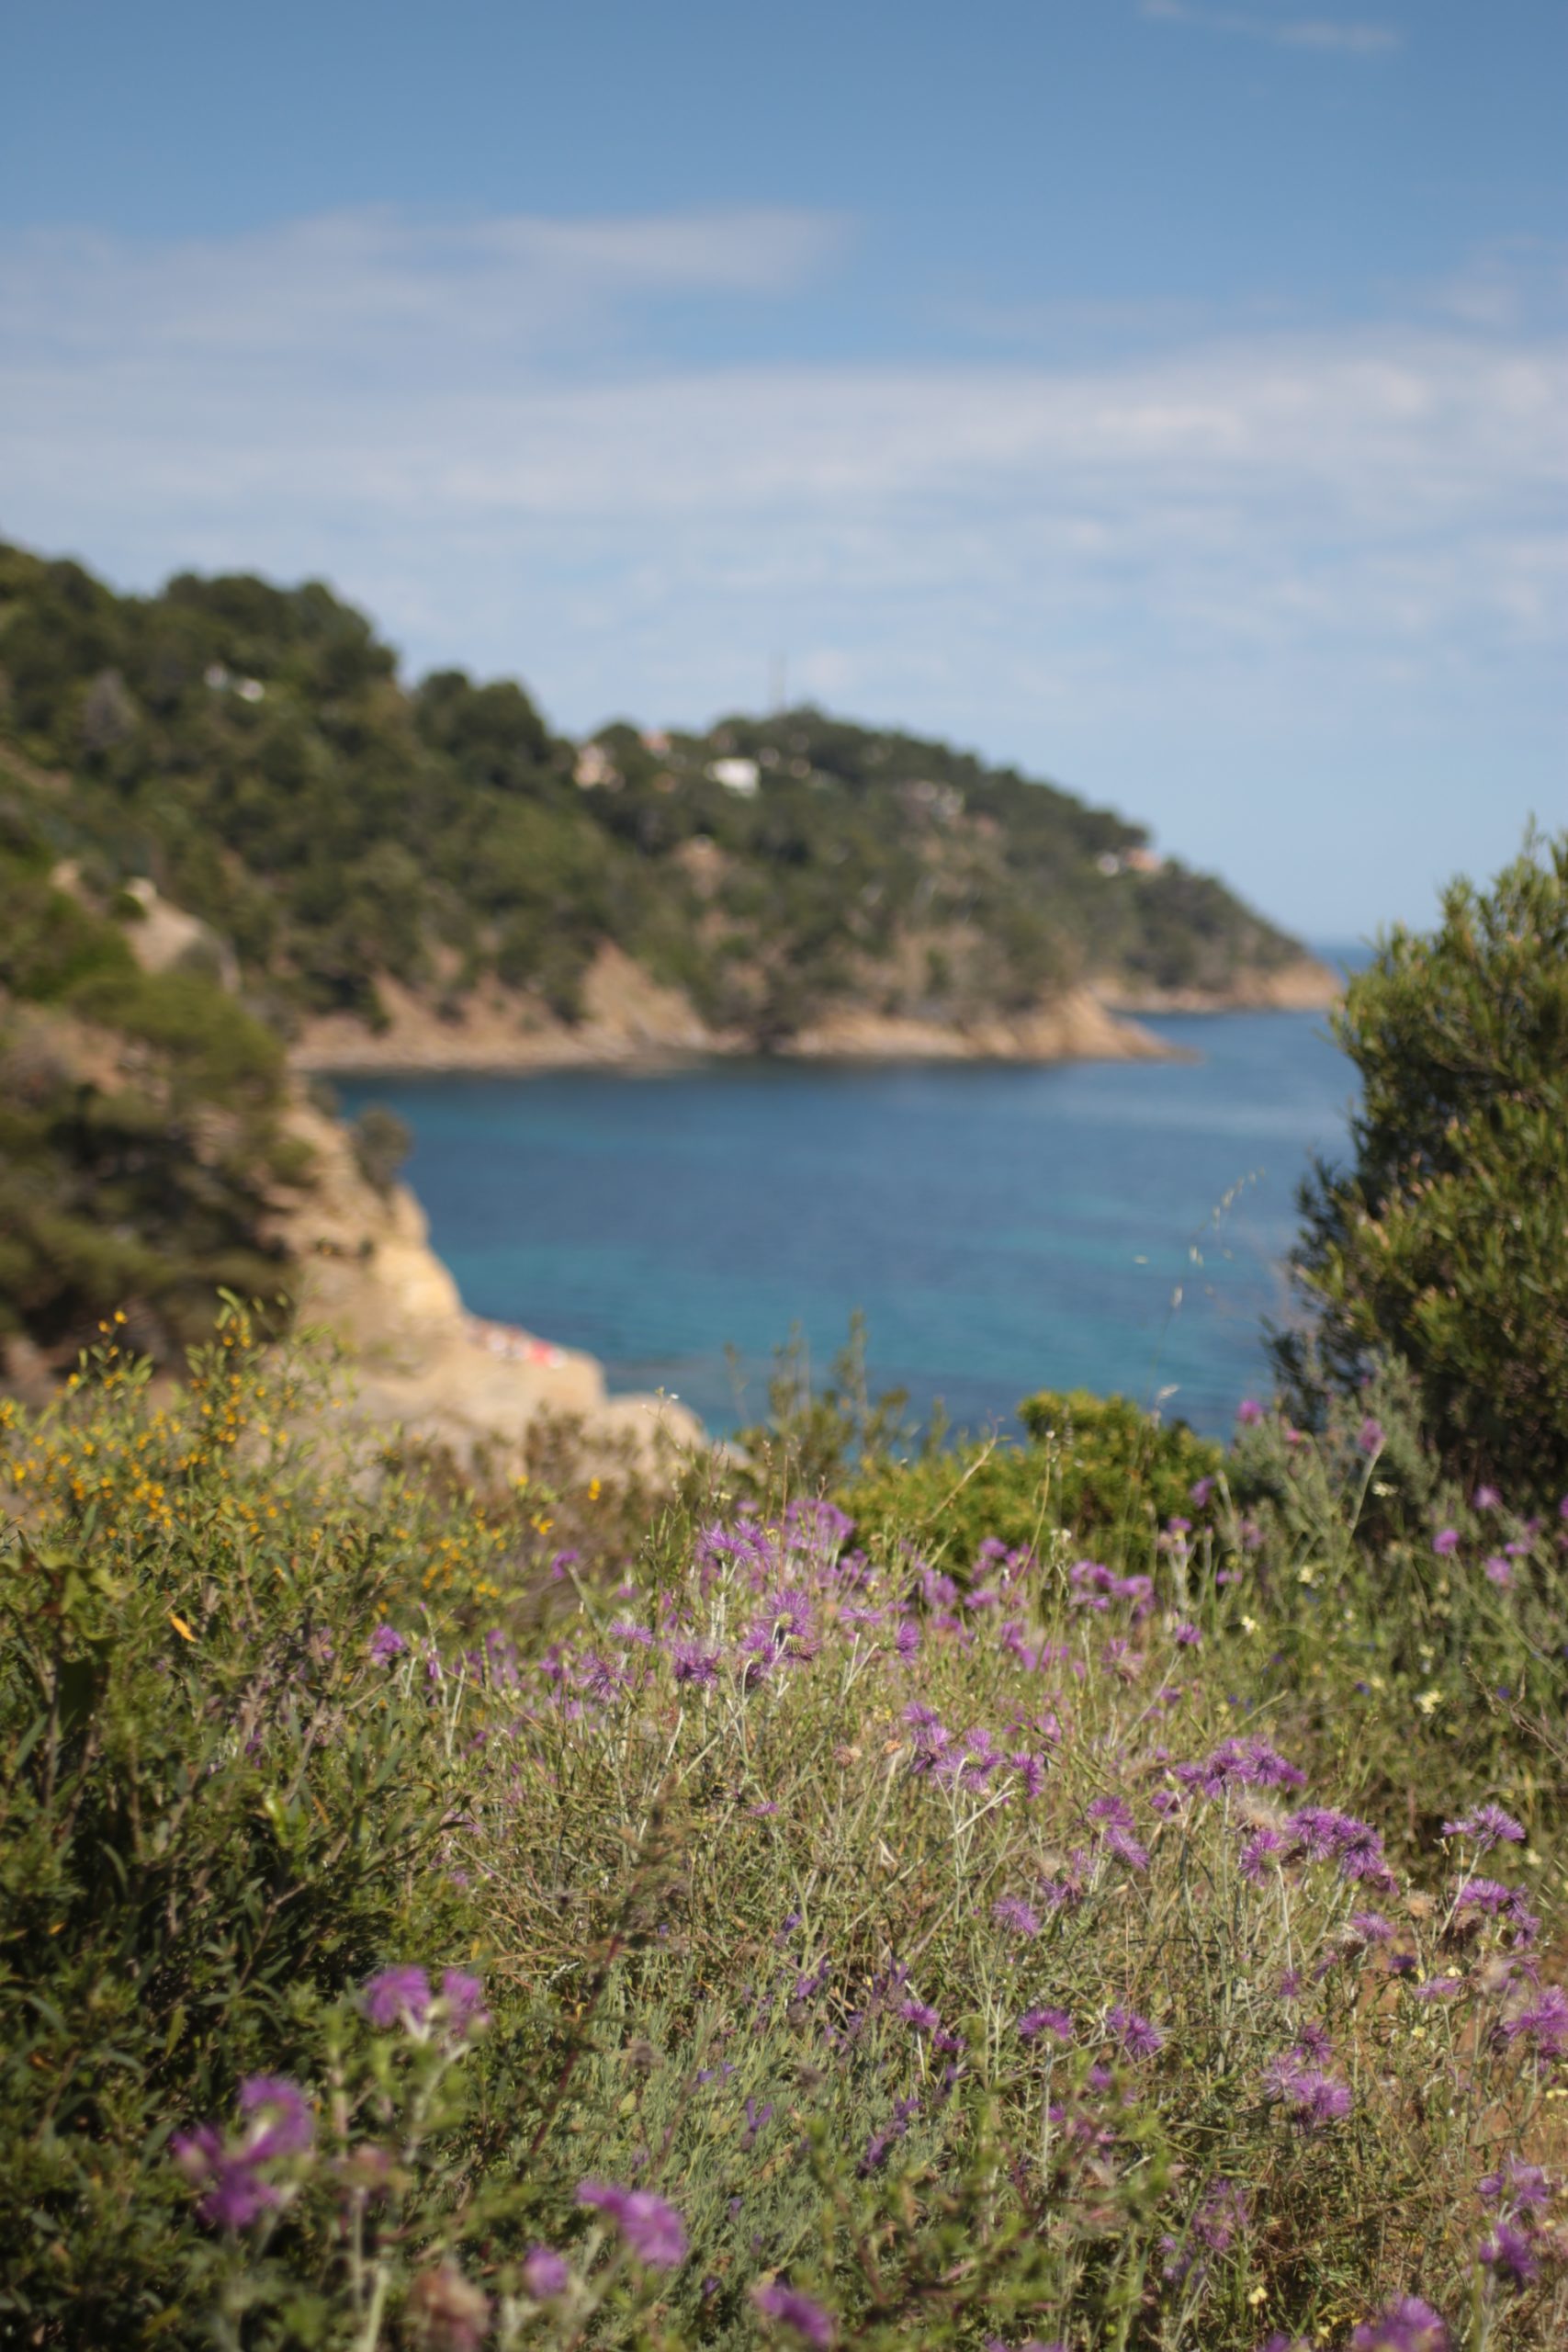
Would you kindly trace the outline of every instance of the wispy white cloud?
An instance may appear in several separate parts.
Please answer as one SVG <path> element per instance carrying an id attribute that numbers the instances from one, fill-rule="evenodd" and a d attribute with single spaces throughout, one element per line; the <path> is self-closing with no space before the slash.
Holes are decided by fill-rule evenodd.
<path id="1" fill-rule="evenodd" d="M 309 356 L 317 366 L 371 359 L 385 351 L 424 372 L 460 369 L 471 357 L 511 354 L 536 361 L 620 328 L 640 307 L 682 298 L 778 297 L 816 273 L 843 242 L 843 225 L 827 214 L 783 209 L 644 218 L 562 220 L 524 216 L 446 222 L 414 220 L 389 208 L 370 208 L 289 222 L 246 236 L 141 245 L 100 232 L 67 230 L 26 232 L 0 255 L 0 339 L 65 358 L 112 344 L 121 362 L 139 356 L 154 365 L 252 353 L 275 363 Z"/>
<path id="2" fill-rule="evenodd" d="M 1140 14 L 1145 19 L 1184 26 L 1267 42 L 1281 48 L 1365 57 L 1385 54 L 1403 46 L 1403 33 L 1398 27 L 1385 23 L 1314 17 L 1280 17 L 1190 4 L 1191 0 L 1141 0 Z"/>
<path id="3" fill-rule="evenodd" d="M 948 364 L 727 364 L 725 326 L 736 303 L 786 298 L 841 251 L 841 226 L 787 213 L 670 221 L 412 227 L 390 215 L 354 216 L 164 252 L 74 237 L 31 242 L 0 260 L 0 532 L 80 553 L 136 585 L 185 563 L 331 576 L 424 662 L 452 660 L 529 676 L 558 721 L 587 726 L 616 708 L 687 720 L 762 695 L 770 653 L 788 650 L 795 681 L 850 707 L 951 730 L 1050 766 L 1169 823 L 1179 843 L 1241 875 L 1280 852 L 1243 786 L 1259 762 L 1281 776 L 1337 726 L 1364 745 L 1394 707 L 1418 723 L 1470 695 L 1502 728 L 1550 667 L 1567 620 L 1567 347 L 1555 308 L 1446 302 L 1357 327 L 1233 330 L 1161 314 L 1119 355 L 1003 356 L 979 334 Z M 1245 737 L 1232 797 L 1205 783 L 1215 838 L 1181 831 L 1179 741 L 1197 763 Z"/>

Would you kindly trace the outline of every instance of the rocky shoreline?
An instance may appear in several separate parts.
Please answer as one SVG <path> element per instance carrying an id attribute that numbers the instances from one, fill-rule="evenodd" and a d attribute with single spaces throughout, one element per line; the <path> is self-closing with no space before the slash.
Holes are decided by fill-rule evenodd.
<path id="1" fill-rule="evenodd" d="M 610 1394 L 598 1360 L 467 1311 L 449 1270 L 430 1247 L 426 1216 L 412 1191 L 400 1183 L 379 1193 L 359 1171 L 346 1128 L 301 1099 L 291 1107 L 288 1125 L 311 1153 L 310 1187 L 278 1215 L 277 1230 L 299 1271 L 297 1307 L 299 1327 L 325 1327 L 340 1343 L 352 1370 L 346 1419 L 371 1431 L 396 1430 L 416 1443 L 446 1449 L 466 1469 L 484 1456 L 502 1463 L 526 1459 L 530 1437 L 543 1421 L 574 1423 L 580 1431 L 581 1457 L 591 1465 L 626 1461 L 651 1474 L 705 1442 L 702 1423 L 677 1397 Z"/>
<path id="2" fill-rule="evenodd" d="M 379 983 L 385 1023 L 374 1031 L 348 1013 L 320 1016 L 302 1023 L 289 1047 L 295 1070 L 328 1074 L 522 1074 L 565 1068 L 650 1069 L 703 1057 L 745 1057 L 758 1052 L 754 1037 L 705 1024 L 683 995 L 651 979 L 617 949 L 605 948 L 587 975 L 582 1019 L 563 1023 L 525 993 L 495 987 L 476 992 L 447 1012 L 393 980 Z M 1181 1057 L 1128 1015 L 1133 1008 L 1109 1002 L 1101 992 L 1083 985 L 1015 1017 L 997 1016 L 963 1026 L 853 1007 L 832 1012 L 777 1046 L 777 1057 L 811 1060 L 996 1060 L 1044 1063 L 1073 1059 L 1160 1060 Z M 1237 998 L 1237 1002 L 1328 1003 L 1335 989 L 1333 977 L 1317 966 L 1318 993 Z M 1198 1009 L 1160 1002 L 1148 1010 Z"/>

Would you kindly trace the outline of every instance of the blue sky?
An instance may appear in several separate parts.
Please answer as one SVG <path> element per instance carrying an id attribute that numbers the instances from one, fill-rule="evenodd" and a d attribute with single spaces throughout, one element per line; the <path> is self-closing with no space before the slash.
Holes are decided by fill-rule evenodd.
<path id="1" fill-rule="evenodd" d="M 276 5 L 256 13 L 59 0 L 7 17 L 6 136 L 0 142 L 0 530 L 142 587 L 189 563 L 325 576 L 371 611 L 416 669 L 440 661 L 524 675 L 556 724 L 580 731 L 615 713 L 689 725 L 761 700 L 781 656 L 792 695 L 958 738 L 1151 821 L 1161 842 L 1319 937 L 1427 917 L 1441 879 L 1511 855 L 1529 817 L 1564 821 L 1568 238 L 1568 10 L 1560 0 L 1059 0 L 746 5 Z"/>

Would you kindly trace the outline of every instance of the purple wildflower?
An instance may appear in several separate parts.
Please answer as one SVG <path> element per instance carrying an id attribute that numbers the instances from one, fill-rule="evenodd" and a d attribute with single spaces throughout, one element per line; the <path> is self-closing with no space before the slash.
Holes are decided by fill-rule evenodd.
<path id="1" fill-rule="evenodd" d="M 1515 1943 L 1529 1946 L 1540 1932 L 1540 1920 L 1529 1908 L 1520 1889 L 1478 1876 L 1466 1880 L 1455 1896 L 1453 1909 L 1456 1919 L 1468 1915 L 1480 1917 L 1508 1918 L 1513 1923 Z"/>
<path id="2" fill-rule="evenodd" d="M 1532 2215 L 1546 2209 L 1553 2189 L 1543 2169 L 1510 2154 L 1499 2169 L 1483 2177 L 1477 2184 L 1478 2194 L 1486 2200 L 1505 2199 L 1516 2211 Z"/>
<path id="3" fill-rule="evenodd" d="M 1103 1842 L 1106 1849 L 1127 1868 L 1135 1871 L 1143 1871 L 1148 1868 L 1149 1857 L 1146 1848 L 1121 1823 L 1111 1823 L 1103 1833 Z"/>
<path id="4" fill-rule="evenodd" d="M 1299 1789 L 1305 1785 L 1305 1775 L 1261 1736 L 1226 1739 L 1202 1764 L 1176 1767 L 1177 1776 L 1186 1784 L 1200 1788 L 1205 1794 L 1215 1796 L 1231 1786 L 1258 1786 Z"/>
<path id="5" fill-rule="evenodd" d="M 1330 1808 L 1307 1805 L 1289 1816 L 1285 1826 L 1303 1855 L 1314 1860 L 1335 1860 L 1343 1878 L 1382 1887 L 1393 1886 L 1393 1881 L 1383 1856 L 1382 1836 L 1366 1823 Z"/>
<path id="6" fill-rule="evenodd" d="M 381 1971 L 366 1982 L 363 1994 L 365 2011 L 372 2026 L 385 2030 L 401 2022 L 411 2027 L 423 2026 L 434 1999 L 425 1970 L 413 1965 L 396 1965 Z"/>
<path id="7" fill-rule="evenodd" d="M 1199 1510 L 1206 1508 L 1213 1496 L 1216 1482 L 1213 1476 L 1203 1476 L 1190 1487 L 1190 1499 Z"/>
<path id="8" fill-rule="evenodd" d="M 1242 1849 L 1239 1865 L 1242 1875 L 1254 1884 L 1261 1884 L 1266 1877 L 1269 1862 L 1285 1849 L 1285 1840 L 1278 1830 L 1265 1824 L 1258 1827 L 1246 1842 Z"/>
<path id="9" fill-rule="evenodd" d="M 1040 1916 L 1021 1897 L 1008 1895 L 1000 1898 L 994 1904 L 992 1915 L 998 1924 L 1022 1938 L 1033 1938 L 1039 1934 L 1041 1927 Z"/>
<path id="10" fill-rule="evenodd" d="M 1505 2043 L 1522 2038 L 1532 2043 L 1539 2056 L 1553 2061 L 1568 2050 L 1568 1996 L 1560 1986 L 1551 1985 L 1537 1994 L 1534 1999 L 1502 2021 L 1496 2030 Z"/>
<path id="11" fill-rule="evenodd" d="M 1433 1539 L 1432 1549 L 1435 1555 L 1440 1557 L 1450 1557 L 1459 1551 L 1461 1538 L 1457 1529 L 1450 1527 L 1439 1530 Z"/>
<path id="12" fill-rule="evenodd" d="M 226 2149 L 218 2132 L 210 2124 L 200 2124 L 183 2133 L 175 2134 L 170 2143 L 171 2154 L 192 2185 L 205 2190 L 197 2207 L 201 2218 L 210 2225 L 238 2232 L 281 2201 L 278 2189 L 260 2177 L 252 2154 Z"/>
<path id="13" fill-rule="evenodd" d="M 1237 1407 L 1235 1418 L 1237 1422 L 1243 1426 L 1254 1426 L 1261 1422 L 1265 1417 L 1263 1406 L 1257 1399 L 1246 1398 Z"/>
<path id="14" fill-rule="evenodd" d="M 368 1645 L 368 1654 L 374 1663 L 386 1664 L 407 1650 L 406 1639 L 389 1624 L 380 1623 L 375 1630 Z"/>
<path id="15" fill-rule="evenodd" d="M 522 2271 L 524 2285 L 528 2295 L 537 2302 L 547 2301 L 565 2292 L 570 2283 L 570 2275 L 567 2263 L 559 2253 L 547 2246 L 535 2245 L 524 2261 Z"/>
<path id="16" fill-rule="evenodd" d="M 1499 2279 L 1520 2289 L 1531 2282 L 1539 2273 L 1539 2262 L 1528 2237 L 1513 2224 L 1506 2221 L 1499 2222 L 1492 2234 L 1478 2247 L 1477 2259 Z"/>
<path id="17" fill-rule="evenodd" d="M 1263 2086 L 1266 2098 L 1284 2106 L 1303 2127 L 1312 2131 L 1348 2114 L 1352 2103 L 1349 2089 L 1312 2064 L 1298 2050 L 1270 2061 L 1264 2072 Z"/>
<path id="18" fill-rule="evenodd" d="M 1016 2029 L 1020 2038 L 1027 2041 L 1034 2040 L 1042 2033 L 1047 2033 L 1061 2043 L 1071 2043 L 1076 2038 L 1073 2021 L 1066 2011 L 1051 2007 L 1037 2007 L 1025 2011 L 1018 2019 Z"/>
<path id="19" fill-rule="evenodd" d="M 1494 1555 L 1488 1557 L 1483 1565 L 1483 1573 L 1488 1580 L 1500 1589 L 1506 1590 L 1511 1589 L 1514 1581 L 1515 1572 L 1512 1561 L 1505 1556 Z"/>
<path id="20" fill-rule="evenodd" d="M 1166 2037 L 1163 2031 L 1149 2020 L 1122 2004 L 1116 2004 L 1107 2012 L 1106 2030 L 1119 2043 L 1125 2055 L 1130 2059 L 1140 2060 L 1156 2055 L 1164 2046 Z"/>
<path id="21" fill-rule="evenodd" d="M 918 2031 L 936 2033 L 941 2028 L 940 2013 L 935 2007 L 913 1998 L 908 1998 L 898 2006 L 897 2016 Z"/>
<path id="22" fill-rule="evenodd" d="M 441 1975 L 441 1996 L 453 2039 L 465 2041 L 490 2023 L 490 2013 L 484 2005 L 482 1984 L 479 1978 L 465 1971 L 449 1969 Z"/>
<path id="23" fill-rule="evenodd" d="M 650 2190 L 635 2190 L 584 2179 L 576 2191 L 578 2202 L 600 2209 L 615 2222 L 631 2255 L 649 2268 L 675 2269 L 685 2258 L 687 2242 L 684 2223 L 674 2209 Z"/>
<path id="24" fill-rule="evenodd" d="M 1374 1417 L 1368 1415 L 1360 1425 L 1358 1441 L 1360 1451 L 1370 1456 L 1375 1454 L 1381 1451 L 1385 1442 L 1385 1432 L 1381 1423 Z"/>
<path id="25" fill-rule="evenodd" d="M 1351 2337 L 1352 2352 L 1451 2352 L 1451 2339 L 1446 2324 L 1432 2307 L 1417 2297 L 1398 2297 L 1374 2319 L 1358 2325 Z"/>
<path id="26" fill-rule="evenodd" d="M 1363 1943 L 1370 1945 L 1383 1945 L 1392 1941 L 1395 1932 L 1391 1923 L 1380 1913 L 1370 1910 L 1351 1911 L 1348 1922 L 1349 1928 Z"/>
<path id="27" fill-rule="evenodd" d="M 314 2120 L 304 2095 L 295 2083 L 278 2076 L 254 2076 L 242 2083 L 239 2104 L 243 2117 L 258 2120 L 245 2149 L 252 2163 L 302 2154 L 311 2146 L 314 2134 Z"/>
<path id="28" fill-rule="evenodd" d="M 672 1645 L 671 1652 L 673 1678 L 677 1684 L 704 1689 L 711 1687 L 717 1680 L 719 1663 L 717 1656 L 693 1639 L 679 1639 Z"/>
<path id="29" fill-rule="evenodd" d="M 829 2313 L 807 2295 L 779 2281 L 753 2289 L 753 2301 L 762 2314 L 788 2330 L 816 2352 L 827 2352 L 833 2340 L 833 2323 Z"/>
<path id="30" fill-rule="evenodd" d="M 1484 1852 L 1499 1842 L 1522 1843 L 1526 1835 L 1523 1827 L 1497 1804 L 1489 1802 L 1479 1805 L 1459 1819 L 1442 1824 L 1442 1838 L 1462 1837 L 1473 1840 L 1479 1851 Z"/>
<path id="31" fill-rule="evenodd" d="M 1503 1499 L 1500 1491 L 1494 1486 L 1483 1483 L 1476 1488 L 1472 1497 L 1472 1507 L 1478 1510 L 1490 1510 L 1499 1508 Z"/>

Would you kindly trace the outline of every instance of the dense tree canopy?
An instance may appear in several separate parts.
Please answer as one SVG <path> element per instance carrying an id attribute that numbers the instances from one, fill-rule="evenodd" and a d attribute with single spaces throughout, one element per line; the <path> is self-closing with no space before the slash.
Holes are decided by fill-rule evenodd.
<path id="1" fill-rule="evenodd" d="M 489 972 L 572 1016 L 585 967 L 606 940 L 689 994 L 707 1019 L 776 1041 L 836 1001 L 959 1021 L 1026 1008 L 1086 971 L 1148 985 L 1224 987 L 1240 970 L 1277 966 L 1297 951 L 1215 882 L 1174 866 L 1137 871 L 1145 834 L 1115 815 L 942 745 L 801 710 L 727 721 L 705 735 L 645 735 L 626 720 L 602 729 L 588 761 L 553 735 L 523 687 L 443 670 L 409 691 L 366 620 L 318 582 L 286 591 L 252 577 L 177 578 L 152 598 L 118 597 L 77 565 L 0 548 L 0 746 L 65 783 L 41 820 L 74 854 L 85 848 L 104 886 L 143 873 L 233 943 L 249 988 L 280 1020 L 337 1008 L 376 1019 L 378 975 L 451 998 Z M 757 788 L 735 791 L 713 769 L 726 759 L 750 763 Z"/>
<path id="2" fill-rule="evenodd" d="M 1527 1493 L 1568 1485 L 1568 834 L 1533 847 L 1483 892 L 1459 881 L 1445 895 L 1442 922 L 1429 937 L 1395 929 L 1334 1017 L 1335 1032 L 1363 1081 L 1348 1169 L 1320 1166 L 1302 1194 L 1305 1226 L 1295 1265 L 1314 1319 L 1312 1332 L 1279 1341 L 1280 1361 L 1299 1395 L 1311 1392 L 1313 1355 L 1334 1385 L 1354 1385 L 1376 1353 L 1391 1351 L 1409 1363 L 1440 1450 L 1481 1476 L 1517 1481 Z"/>

